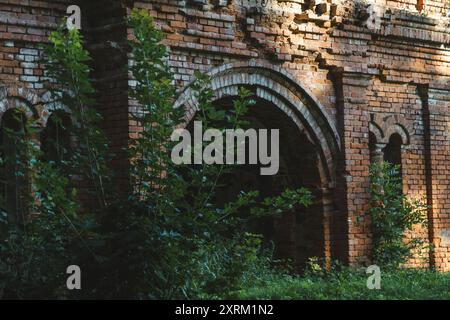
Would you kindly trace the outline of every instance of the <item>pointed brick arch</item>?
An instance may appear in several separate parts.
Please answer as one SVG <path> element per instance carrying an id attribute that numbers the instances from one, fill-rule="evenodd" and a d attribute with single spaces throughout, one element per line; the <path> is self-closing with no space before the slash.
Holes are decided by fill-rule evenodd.
<path id="1" fill-rule="evenodd" d="M 293 76 L 280 67 L 256 60 L 252 60 L 248 62 L 242 62 L 224 65 L 209 72 L 211 79 L 211 85 L 217 99 L 237 95 L 239 87 L 246 86 L 251 88 L 255 96 L 271 103 L 287 115 L 308 137 L 320 150 L 321 174 L 324 187 L 334 187 L 336 180 L 336 165 L 340 147 L 340 139 L 334 123 L 318 100 L 305 88 L 299 84 Z M 181 94 L 174 107 L 185 106 L 188 111 L 187 120 L 190 121 L 194 116 L 197 104 L 193 97 L 191 90 L 188 86 Z"/>

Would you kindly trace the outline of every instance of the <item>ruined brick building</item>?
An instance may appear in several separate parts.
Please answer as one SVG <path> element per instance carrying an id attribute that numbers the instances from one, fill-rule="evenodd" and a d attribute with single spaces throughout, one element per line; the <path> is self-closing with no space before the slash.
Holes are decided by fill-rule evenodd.
<path id="1" fill-rule="evenodd" d="M 218 103 L 227 104 L 241 86 L 246 86 L 253 91 L 258 104 L 252 109 L 252 123 L 256 126 L 281 129 L 281 170 L 277 176 L 264 181 L 250 173 L 239 175 L 231 188 L 249 184 L 270 194 L 285 186 L 306 185 L 316 194 L 316 206 L 303 212 L 287 216 L 273 223 L 267 232 L 277 241 L 280 254 L 301 261 L 312 256 L 336 259 L 352 264 L 369 262 L 371 249 L 370 223 L 365 215 L 368 203 L 369 163 L 385 159 L 401 165 L 405 193 L 412 197 L 425 197 L 431 208 L 428 213 L 428 229 L 416 231 L 435 246 L 427 253 L 428 261 L 412 259 L 411 266 L 429 265 L 450 271 L 450 24 L 448 0 L 142 0 L 105 0 L 87 1 L 45 0 L 0 0 L 0 116 L 3 128 L 8 126 L 11 110 L 19 109 L 25 116 L 39 118 L 43 148 L 51 131 L 53 109 L 43 106 L 46 98 L 40 83 L 43 71 L 38 62 L 40 52 L 38 47 L 57 26 L 71 3 L 81 5 L 82 29 L 92 56 L 98 107 L 104 117 L 104 128 L 116 150 L 125 145 L 136 128 L 128 116 L 133 104 L 126 90 L 132 83 L 125 69 L 129 59 L 125 44 L 130 32 L 124 21 L 133 7 L 148 9 L 167 36 L 166 42 L 170 52 L 169 61 L 180 89 L 178 104 L 192 109 L 194 105 L 187 88 L 196 70 L 210 73 Z M 117 159 L 117 165 L 126 167 L 127 159 Z"/>

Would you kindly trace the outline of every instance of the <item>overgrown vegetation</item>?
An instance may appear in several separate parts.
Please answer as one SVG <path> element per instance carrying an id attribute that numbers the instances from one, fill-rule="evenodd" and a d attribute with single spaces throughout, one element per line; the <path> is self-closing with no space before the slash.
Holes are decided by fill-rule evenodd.
<path id="1" fill-rule="evenodd" d="M 224 166 L 192 166 L 175 165 L 171 162 L 170 153 L 174 143 L 170 139 L 173 131 L 182 121 L 183 109 L 174 110 L 175 89 L 173 77 L 165 62 L 166 49 L 160 42 L 163 36 L 155 27 L 151 18 L 142 11 L 133 11 L 129 23 L 134 31 L 134 39 L 129 43 L 134 59 L 130 69 L 136 84 L 129 93 L 141 107 L 132 116 L 141 129 L 131 141 L 127 151 L 131 159 L 130 174 L 132 187 L 128 194 L 122 195 L 112 188 L 115 182 L 109 160 L 112 156 L 106 139 L 99 127 L 100 116 L 95 108 L 94 93 L 89 76 L 89 55 L 83 48 L 81 35 L 75 30 L 61 29 L 50 36 L 51 45 L 45 49 L 45 68 L 50 81 L 48 88 L 54 105 L 64 106 L 72 116 L 73 125 L 68 129 L 77 146 L 63 152 L 65 156 L 55 161 L 44 160 L 29 131 L 35 124 L 27 123 L 19 132 L 10 132 L 14 136 L 27 134 L 14 140 L 25 157 L 13 161 L 25 164 L 13 172 L 15 176 L 32 176 L 27 180 L 33 191 L 34 201 L 23 201 L 29 213 L 20 225 L 11 220 L 12 212 L 3 211 L 1 223 L 4 231 L 0 244 L 0 290 L 6 298 L 120 298 L 134 299 L 210 297 L 242 288 L 245 274 L 251 271 L 261 256 L 260 236 L 248 233 L 245 227 L 250 220 L 266 215 L 280 215 L 300 205 L 307 206 L 311 204 L 311 193 L 305 189 L 287 190 L 276 197 L 259 201 L 257 192 L 241 192 L 235 201 L 221 205 L 215 201 L 220 179 L 232 170 Z M 243 88 L 231 109 L 217 109 L 213 103 L 213 94 L 206 76 L 198 74 L 192 89 L 199 104 L 197 113 L 205 128 L 239 128 L 244 124 L 242 117 L 252 103 L 250 92 Z M 66 267 L 74 264 L 79 265 L 83 273 L 83 290 L 71 292 L 65 289 Z M 79 193 L 73 179 L 85 182 L 86 189 L 97 203 L 93 206 L 79 207 L 77 200 Z"/>
<path id="2" fill-rule="evenodd" d="M 412 232 L 415 227 L 426 227 L 428 206 L 421 199 L 411 200 L 403 194 L 401 176 L 399 173 L 400 167 L 386 162 L 377 164 L 373 164 L 370 169 L 371 186 L 370 191 L 371 197 L 369 214 L 371 219 L 373 238 L 373 261 L 380 266 L 393 268 L 397 268 L 406 262 L 410 258 L 412 253 L 415 249 L 419 250 L 424 249 L 424 240 Z"/>
<path id="3" fill-rule="evenodd" d="M 286 273 L 272 272 L 260 277 L 249 286 L 241 290 L 226 294 L 223 298 L 234 299 L 289 300 L 450 300 L 450 274 L 420 270 L 403 269 L 399 270 L 382 270 L 381 277 L 381 290 L 368 290 L 367 285 L 367 275 L 364 268 L 358 269 L 340 267 L 339 269 L 328 272 L 323 271 L 309 272 L 302 276 L 294 276 Z"/>
<path id="4" fill-rule="evenodd" d="M 126 151 L 130 159 L 130 190 L 124 195 L 113 187 L 118 184 L 110 161 L 114 156 L 103 133 L 99 128 L 101 117 L 95 109 L 94 90 L 90 81 L 89 55 L 83 47 L 81 35 L 75 30 L 61 29 L 50 36 L 51 45 L 45 49 L 45 69 L 50 81 L 47 86 L 54 105 L 62 106 L 71 113 L 72 125 L 67 127 L 75 146 L 58 145 L 58 158 L 48 162 L 34 139 L 36 123 L 19 113 L 15 114 L 17 130 L 3 129 L 3 138 L 7 137 L 10 150 L 2 150 L 1 165 L 15 174 L 11 177 L 2 176 L 3 183 L 0 222 L 0 298 L 116 298 L 139 299 L 214 298 L 300 299 L 403 298 L 448 298 L 449 275 L 416 271 L 383 272 L 382 291 L 371 291 L 366 288 L 366 273 L 340 267 L 329 272 L 317 266 L 303 276 L 293 276 L 284 269 L 275 269 L 270 253 L 262 251 L 260 235 L 248 233 L 249 221 L 266 216 L 279 216 L 299 206 L 312 205 L 312 194 L 306 189 L 286 190 L 278 196 L 261 200 L 257 192 L 242 192 L 230 203 L 217 203 L 217 194 L 233 168 L 222 166 L 199 165 L 193 166 L 172 164 L 170 153 L 175 143 L 170 139 L 174 129 L 183 123 L 184 109 L 173 109 L 176 92 L 172 75 L 166 63 L 166 49 L 160 42 L 164 37 L 144 11 L 133 11 L 129 22 L 135 33 L 129 45 L 134 60 L 128 67 L 136 82 L 129 94 L 140 107 L 132 116 L 141 129 L 133 136 Z M 372 208 L 370 214 L 374 223 L 376 262 L 384 266 L 398 266 L 405 261 L 416 240 L 404 243 L 402 235 L 415 224 L 423 223 L 422 214 L 425 209 L 420 203 L 411 203 L 403 195 L 394 168 L 386 164 L 372 168 Z M 219 109 L 213 104 L 214 96 L 206 76 L 198 73 L 191 89 L 198 104 L 196 119 L 202 121 L 204 129 L 240 128 L 245 126 L 244 116 L 253 103 L 251 92 L 242 87 L 232 107 Z M 82 269 L 82 291 L 68 291 L 66 287 L 66 267 L 75 264 Z M 13 186 L 19 210 L 11 212 L 6 204 Z M 83 207 L 78 199 L 88 193 L 95 203 Z M 84 189 L 76 189 L 81 180 Z"/>

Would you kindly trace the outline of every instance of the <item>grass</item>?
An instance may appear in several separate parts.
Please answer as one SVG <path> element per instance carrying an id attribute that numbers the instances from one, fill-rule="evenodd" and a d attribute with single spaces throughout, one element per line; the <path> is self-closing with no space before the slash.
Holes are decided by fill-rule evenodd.
<path id="1" fill-rule="evenodd" d="M 429 271 L 413 270 L 408 269 L 381 273 L 381 290 L 371 290 L 367 288 L 367 280 L 370 275 L 365 274 L 365 269 L 354 269 L 346 268 L 341 271 L 308 273 L 302 276 L 293 276 L 284 274 L 267 274 L 257 280 L 253 286 L 229 294 L 226 298 L 233 299 L 286 300 L 450 300 L 450 273 L 441 273 Z"/>

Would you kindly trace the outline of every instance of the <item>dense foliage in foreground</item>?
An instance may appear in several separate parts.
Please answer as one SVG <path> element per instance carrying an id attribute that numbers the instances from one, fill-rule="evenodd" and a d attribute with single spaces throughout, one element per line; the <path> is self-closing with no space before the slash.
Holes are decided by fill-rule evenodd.
<path id="1" fill-rule="evenodd" d="M 240 190 L 232 200 L 224 203 L 217 200 L 224 179 L 231 173 L 232 166 L 199 164 L 195 166 L 179 165 L 171 161 L 171 152 L 178 143 L 171 138 L 175 129 L 184 123 L 185 109 L 173 107 L 176 97 L 175 81 L 167 62 L 167 49 L 161 42 L 163 36 L 146 11 L 134 10 L 128 21 L 134 35 L 128 44 L 133 59 L 128 69 L 134 80 L 128 94 L 140 106 L 132 111 L 131 117 L 139 129 L 130 139 L 128 146 L 122 151 L 130 161 L 127 190 L 118 190 L 117 171 L 128 168 L 114 168 L 110 162 L 114 158 L 109 143 L 100 127 L 101 117 L 96 108 L 95 91 L 92 84 L 89 53 L 84 49 L 82 37 L 77 30 L 60 29 L 49 37 L 50 45 L 45 48 L 44 65 L 49 81 L 46 86 L 50 95 L 49 107 L 62 107 L 70 111 L 71 125 L 64 128 L 75 143 L 61 144 L 54 160 L 46 159 L 32 137 L 36 119 L 26 119 L 18 114 L 13 130 L 3 130 L 16 153 L 0 147 L 0 166 L 15 173 L 0 183 L 8 186 L 0 194 L 0 298 L 17 299 L 41 298 L 52 299 L 78 298 L 127 299 L 169 299 L 192 298 L 240 289 L 243 275 L 253 269 L 261 250 L 261 237 L 246 230 L 250 221 L 269 215 L 274 217 L 312 203 L 312 195 L 307 189 L 285 190 L 273 197 L 263 198 L 254 190 Z M 253 103 L 251 91 L 242 87 L 229 108 L 219 108 L 213 103 L 215 98 L 207 76 L 199 74 L 191 87 L 194 100 L 198 102 L 196 118 L 202 121 L 204 130 L 214 128 L 222 134 L 226 129 L 241 129 L 246 123 L 244 116 Z M 68 290 L 66 268 L 75 264 L 81 268 L 82 290 Z M 80 205 L 77 195 L 84 192 L 95 203 Z M 196 145 L 189 152 L 196 154 L 204 145 Z M 17 205 L 9 206 L 11 194 L 15 195 Z M 219 156 L 225 151 L 218 149 L 209 151 Z M 79 190 L 75 180 L 82 181 L 83 191 Z"/>
<path id="2" fill-rule="evenodd" d="M 371 290 L 366 287 L 368 276 L 363 268 L 359 269 L 345 268 L 341 270 L 325 273 L 318 273 L 310 272 L 302 276 L 293 276 L 281 273 L 272 273 L 263 275 L 247 288 L 227 294 L 225 298 L 237 299 L 286 300 L 405 300 L 450 300 L 450 273 L 442 273 L 429 271 L 405 269 L 382 272 L 381 277 L 381 290 Z"/>

